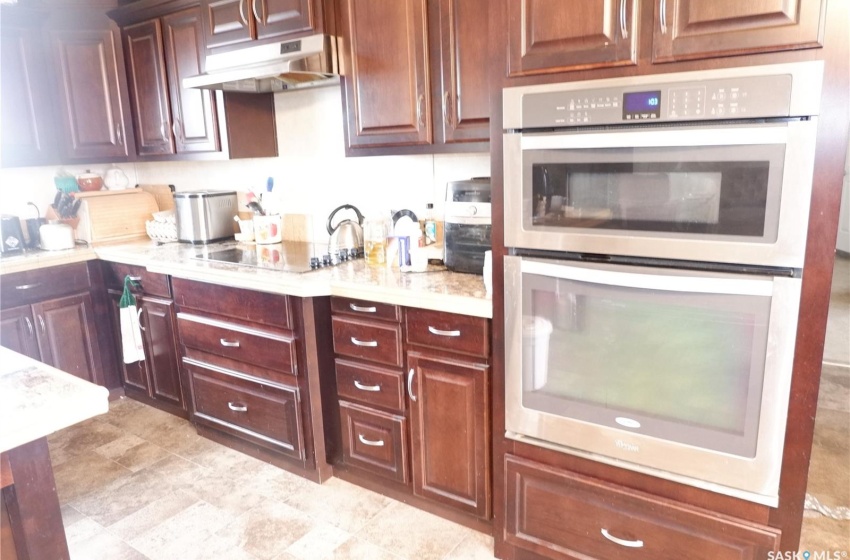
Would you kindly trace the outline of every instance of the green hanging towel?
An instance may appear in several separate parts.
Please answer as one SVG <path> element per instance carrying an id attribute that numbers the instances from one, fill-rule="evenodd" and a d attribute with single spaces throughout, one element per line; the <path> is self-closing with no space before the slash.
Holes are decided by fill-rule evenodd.
<path id="1" fill-rule="evenodd" d="M 124 288 L 122 296 L 119 302 L 119 311 L 122 346 L 123 361 L 127 364 L 145 360 L 139 321 L 139 314 L 141 310 L 136 310 L 136 299 L 132 292 L 132 287 L 139 285 L 132 280 L 130 276 L 126 276 L 124 282 Z"/>

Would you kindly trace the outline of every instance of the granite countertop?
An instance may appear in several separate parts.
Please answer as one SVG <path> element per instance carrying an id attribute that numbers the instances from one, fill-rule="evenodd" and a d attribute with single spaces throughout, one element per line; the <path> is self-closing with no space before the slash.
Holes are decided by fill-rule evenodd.
<path id="1" fill-rule="evenodd" d="M 450 272 L 443 267 L 429 266 L 426 272 L 401 272 L 396 268 L 367 265 L 363 259 L 348 262 L 329 268 L 303 273 L 289 273 L 241 265 L 206 261 L 193 258 L 198 250 L 196 246 L 180 243 L 158 245 L 145 238 L 141 240 L 47 253 L 41 252 L 12 257 L 4 257 L 0 263 L 0 274 L 96 259 L 147 267 L 150 271 L 182 278 L 274 293 L 304 297 L 334 295 L 488 318 L 492 318 L 492 299 L 486 291 L 482 276 Z M 238 245 L 235 241 L 221 243 L 222 247 Z"/>
<path id="2" fill-rule="evenodd" d="M 108 411 L 108 390 L 0 346 L 0 416 L 0 453 L 9 450 Z"/>

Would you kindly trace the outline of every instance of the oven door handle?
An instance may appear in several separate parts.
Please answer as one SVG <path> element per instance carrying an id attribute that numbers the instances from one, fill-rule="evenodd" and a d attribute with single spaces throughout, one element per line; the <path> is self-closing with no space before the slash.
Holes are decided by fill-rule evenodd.
<path id="1" fill-rule="evenodd" d="M 741 278 L 721 278 L 701 276 L 697 273 L 690 275 L 674 275 L 651 271 L 647 272 L 633 272 L 608 270 L 571 266 L 569 262 L 562 261 L 548 262 L 526 259 L 521 259 L 521 272 L 594 284 L 652 290 L 697 293 L 757 296 L 765 296 L 769 297 L 773 295 L 773 281 L 769 279 Z M 521 257 L 505 257 L 505 259 L 513 259 Z"/>
<path id="2" fill-rule="evenodd" d="M 734 127 L 731 133 L 729 127 L 703 128 L 670 128 L 644 129 L 637 131 L 621 131 L 580 134 L 571 133 L 555 134 L 524 134 L 520 139 L 521 150 L 551 150 L 574 149 L 678 147 L 730 146 L 730 142 L 735 145 L 768 145 L 788 143 L 788 124 L 771 124 L 760 126 L 748 126 Z M 730 133 L 734 134 L 734 140 L 730 141 Z"/>

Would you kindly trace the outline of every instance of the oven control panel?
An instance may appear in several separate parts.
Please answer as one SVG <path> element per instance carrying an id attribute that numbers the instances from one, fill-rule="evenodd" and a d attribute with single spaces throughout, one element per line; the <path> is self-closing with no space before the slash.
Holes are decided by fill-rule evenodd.
<path id="1" fill-rule="evenodd" d="M 792 81 L 791 75 L 754 76 L 687 82 L 651 84 L 647 86 L 583 89 L 529 93 L 522 96 L 522 128 L 550 128 L 620 124 L 647 121 L 665 122 L 763 118 L 789 116 Z"/>

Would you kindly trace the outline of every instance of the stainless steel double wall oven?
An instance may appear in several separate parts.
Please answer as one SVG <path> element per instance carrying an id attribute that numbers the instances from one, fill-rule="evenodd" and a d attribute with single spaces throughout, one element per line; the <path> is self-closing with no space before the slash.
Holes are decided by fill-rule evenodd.
<path id="1" fill-rule="evenodd" d="M 506 365 L 506 428 L 508 437 L 773 506 L 777 501 L 812 183 L 822 72 L 821 62 L 799 63 L 511 88 L 504 90 L 505 240 L 510 252 L 505 261 Z"/>

